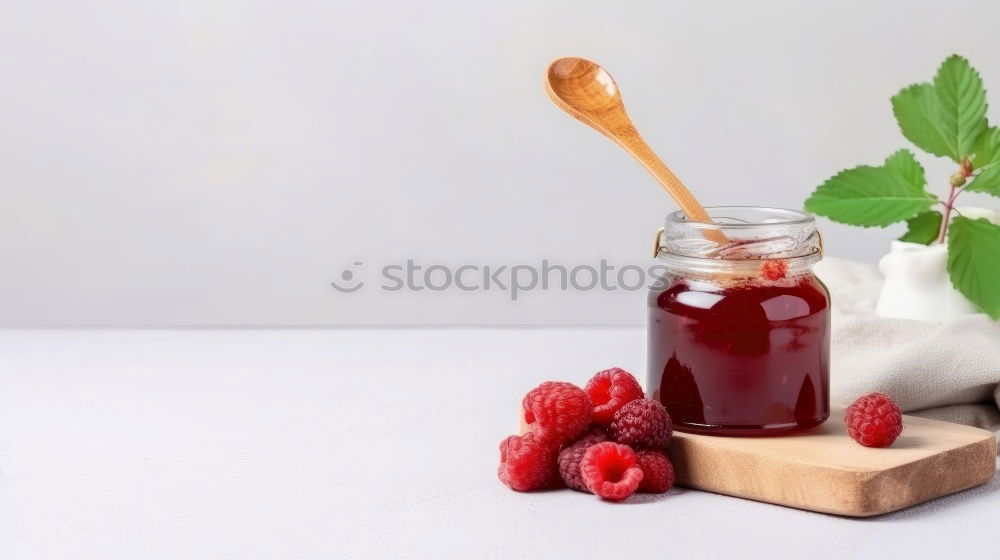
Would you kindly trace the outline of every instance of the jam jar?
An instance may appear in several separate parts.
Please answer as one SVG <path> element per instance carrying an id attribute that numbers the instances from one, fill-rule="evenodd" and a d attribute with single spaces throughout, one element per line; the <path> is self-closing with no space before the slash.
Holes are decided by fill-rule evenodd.
<path id="1" fill-rule="evenodd" d="M 712 223 L 693 222 L 679 212 L 671 213 L 657 235 L 655 251 L 662 274 L 652 285 L 648 299 L 647 389 L 651 396 L 664 404 L 678 431 L 724 436 L 769 436 L 804 432 L 819 426 L 829 415 L 830 298 L 828 290 L 813 273 L 812 266 L 822 258 L 822 238 L 811 215 L 798 211 L 759 207 L 707 207 Z"/>

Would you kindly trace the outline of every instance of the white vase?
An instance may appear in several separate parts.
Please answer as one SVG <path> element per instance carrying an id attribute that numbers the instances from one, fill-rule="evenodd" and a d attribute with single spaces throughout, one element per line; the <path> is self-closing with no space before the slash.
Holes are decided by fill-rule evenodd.
<path id="1" fill-rule="evenodd" d="M 881 259 L 878 266 L 885 279 L 876 307 L 876 312 L 884 317 L 913 319 L 940 322 L 945 322 L 961 316 L 976 313 L 975 307 L 952 286 L 946 267 L 947 249 L 945 244 L 924 245 L 893 240 L 890 252 Z"/>
<path id="2" fill-rule="evenodd" d="M 878 268 L 885 278 L 875 311 L 882 317 L 913 319 L 936 322 L 945 322 L 963 316 L 978 313 L 978 309 L 952 286 L 947 269 L 947 245 L 936 243 L 929 245 L 897 241 L 893 241 L 890 252 L 879 261 Z M 1000 222 L 1000 213 L 986 209 L 968 207 L 958 209 L 961 215 L 971 218 L 985 217 L 995 222 Z"/>

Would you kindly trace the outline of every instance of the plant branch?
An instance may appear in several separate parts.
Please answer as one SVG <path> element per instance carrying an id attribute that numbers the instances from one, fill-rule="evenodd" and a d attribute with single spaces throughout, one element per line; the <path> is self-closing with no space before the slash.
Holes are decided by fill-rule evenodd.
<path id="1" fill-rule="evenodd" d="M 945 243 L 947 232 L 947 227 L 953 207 L 954 200 L 956 189 L 955 185 L 950 185 L 949 195 L 947 200 L 944 204 L 944 211 L 937 239 L 937 243 Z"/>
<path id="2" fill-rule="evenodd" d="M 962 158 L 959 170 L 953 174 L 949 182 L 950 187 L 947 200 L 943 202 L 945 210 L 942 219 L 937 239 L 937 243 L 945 243 L 947 236 L 947 230 L 956 199 L 965 189 L 970 184 L 969 180 L 973 175 L 973 168 L 970 160 L 967 156 Z"/>

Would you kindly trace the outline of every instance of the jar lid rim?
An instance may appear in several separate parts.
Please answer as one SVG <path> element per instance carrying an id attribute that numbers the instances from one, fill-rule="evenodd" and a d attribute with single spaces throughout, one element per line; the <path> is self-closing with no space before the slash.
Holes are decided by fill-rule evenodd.
<path id="1" fill-rule="evenodd" d="M 668 214 L 666 220 L 667 224 L 676 224 L 699 229 L 715 229 L 721 227 L 726 229 L 759 228 L 763 226 L 784 226 L 810 223 L 815 221 L 814 216 L 806 212 L 795 210 L 774 207 L 756 206 L 711 206 L 704 209 L 713 217 L 713 222 L 707 223 L 689 220 L 683 211 L 678 210 Z M 744 211 L 761 211 L 773 213 L 776 217 L 763 222 L 733 222 L 729 221 L 723 222 L 715 221 L 720 213 L 724 213 L 729 210 Z"/>

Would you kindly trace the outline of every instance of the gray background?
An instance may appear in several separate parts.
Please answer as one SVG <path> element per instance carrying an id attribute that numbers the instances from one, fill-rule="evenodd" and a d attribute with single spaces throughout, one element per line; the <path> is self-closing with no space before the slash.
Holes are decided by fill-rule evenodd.
<path id="1" fill-rule="evenodd" d="M 609 325 L 642 324 L 645 304 L 637 291 L 533 291 L 514 303 L 502 292 L 385 292 L 374 287 L 379 267 L 412 258 L 424 264 L 597 263 L 648 263 L 649 238 L 673 204 L 639 166 L 605 139 L 553 108 L 541 90 L 541 73 L 550 59 L 568 54 L 592 57 L 609 68 L 624 90 L 630 112 L 648 140 L 706 204 L 756 204 L 799 208 L 812 188 L 843 167 L 873 163 L 907 144 L 895 127 L 888 98 L 910 82 L 929 80 L 940 61 L 953 52 L 965 54 L 981 72 L 988 89 L 1000 95 L 1000 4 L 988 2 L 619 2 L 571 1 L 465 2 L 140 2 L 117 0 L 100 2 L 38 1 L 7 6 L 0 27 L 0 325 L 247 325 L 522 324 Z M 824 224 L 830 254 L 874 263 L 902 229 L 864 230 Z M 327 284 L 357 260 L 355 274 L 369 283 L 355 294 L 340 294 Z M 921 154 L 935 189 L 943 190 L 952 166 Z M 992 204 L 970 196 L 965 203 Z"/>

